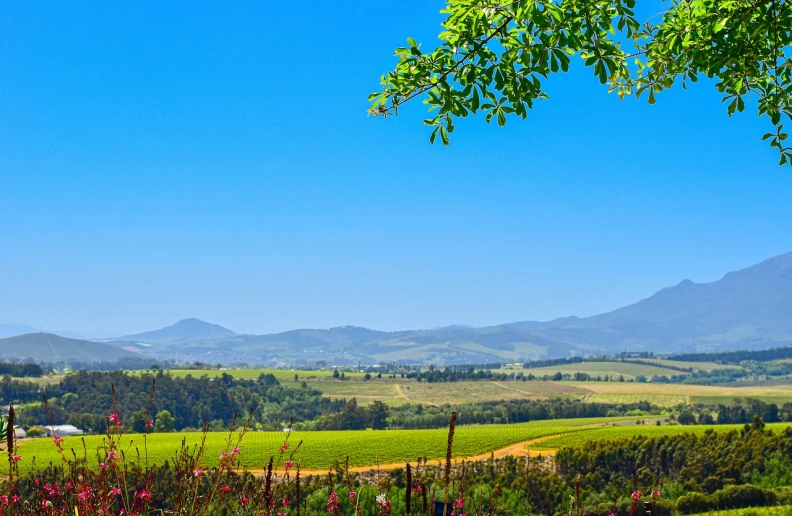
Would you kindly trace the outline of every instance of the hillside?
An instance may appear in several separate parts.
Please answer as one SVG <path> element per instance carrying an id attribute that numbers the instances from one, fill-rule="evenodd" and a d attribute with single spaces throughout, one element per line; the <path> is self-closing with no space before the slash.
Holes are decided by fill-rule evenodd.
<path id="1" fill-rule="evenodd" d="M 343 363 L 386 361 L 450 363 L 480 363 L 494 361 L 516 361 L 535 358 L 612 353 L 628 350 L 648 350 L 658 353 L 700 350 L 756 349 L 789 344 L 792 340 L 792 253 L 787 253 L 740 271 L 728 273 L 719 281 L 701 284 L 686 280 L 673 287 L 666 288 L 639 302 L 611 312 L 587 318 L 567 317 L 547 322 L 526 321 L 481 328 L 472 328 L 459 325 L 436 329 L 393 332 L 381 332 L 355 327 L 343 327 L 324 330 L 296 330 L 270 335 L 248 335 L 214 339 L 204 343 L 216 351 L 217 358 L 232 357 L 251 363 L 286 361 L 311 362 L 322 359 Z M 182 350 L 188 356 L 207 352 L 203 347 Z"/>
<path id="2" fill-rule="evenodd" d="M 768 347 L 792 343 L 792 253 L 787 253 L 740 271 L 728 273 L 720 281 L 700 284 L 686 280 L 673 287 L 664 289 L 639 302 L 611 312 L 583 319 L 565 319 L 547 323 L 540 329 L 550 338 L 578 346 L 590 346 L 604 351 L 635 350 L 652 350 L 657 352 Z"/>
<path id="3" fill-rule="evenodd" d="M 130 342 L 147 344 L 137 348 L 146 355 L 188 361 L 260 364 L 312 364 L 320 360 L 336 364 L 348 364 L 396 361 L 410 363 L 475 363 L 524 361 L 530 359 L 618 353 L 625 350 L 664 353 L 767 348 L 792 344 L 792 252 L 728 274 L 718 281 L 700 284 L 686 280 L 629 306 L 588 318 L 566 317 L 547 322 L 525 321 L 480 328 L 458 325 L 432 329 L 386 332 L 351 326 L 323 329 L 301 329 L 266 335 L 240 335 L 224 327 L 195 319 L 185 319 L 165 328 L 120 338 L 110 344 L 116 347 L 129 347 Z"/>
<path id="4" fill-rule="evenodd" d="M 56 335 L 44 333 L 31 333 L 8 338 L 0 339 L 0 358 L 14 358 L 22 360 L 30 358 L 36 362 L 54 362 L 74 360 L 91 361 L 114 361 L 120 358 L 132 356 L 133 354 L 104 343 L 67 338 Z"/>
<path id="5" fill-rule="evenodd" d="M 236 336 L 236 333 L 219 325 L 208 323 L 195 318 L 188 318 L 166 327 L 156 330 L 122 337 L 114 340 L 118 340 L 148 343 L 174 343 L 199 342 L 204 340 L 228 338 Z"/>

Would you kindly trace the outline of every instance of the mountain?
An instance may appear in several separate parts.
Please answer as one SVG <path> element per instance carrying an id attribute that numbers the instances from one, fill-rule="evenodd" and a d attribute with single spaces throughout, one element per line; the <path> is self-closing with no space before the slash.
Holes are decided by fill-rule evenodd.
<path id="1" fill-rule="evenodd" d="M 5 323 L 0 323 L 0 338 L 5 338 L 24 334 L 31 333 L 38 331 L 37 329 L 31 326 L 25 324 Z"/>
<path id="2" fill-rule="evenodd" d="M 695 283 L 686 279 L 675 286 L 663 289 L 651 296 L 634 304 L 606 313 L 586 318 L 565 318 L 535 326 L 531 330 L 543 332 L 549 338 L 577 346 L 590 347 L 607 352 L 623 350 L 652 350 L 656 352 L 767 347 L 792 343 L 792 252 L 763 261 L 751 267 L 727 274 L 720 280 L 709 283 Z"/>
<path id="3" fill-rule="evenodd" d="M 764 348 L 792 344 L 792 252 L 728 274 L 718 281 L 700 284 L 685 280 L 634 304 L 606 313 L 587 318 L 565 317 L 546 322 L 526 321 L 479 328 L 457 325 L 427 330 L 382 332 L 356 327 L 294 330 L 272 335 L 237 335 L 196 339 L 179 349 L 180 359 L 257 363 L 310 363 L 322 359 L 336 364 L 345 363 L 392 361 L 434 363 L 475 363 L 617 353 L 625 350 L 661 353 L 698 350 L 723 350 Z"/>
<path id="4" fill-rule="evenodd" d="M 3 359 L 12 358 L 23 360 L 29 358 L 36 362 L 54 362 L 74 360 L 87 361 L 115 361 L 121 358 L 133 356 L 130 352 L 103 343 L 62 337 L 57 335 L 44 333 L 29 333 L 21 335 L 0 339 L 0 355 Z"/>
<path id="5" fill-rule="evenodd" d="M 204 340 L 208 340 L 228 338 L 236 336 L 236 333 L 219 325 L 208 323 L 195 318 L 190 318 L 179 321 L 172 325 L 156 330 L 133 335 L 125 336 L 114 340 L 118 340 L 140 342 L 151 344 L 158 343 L 178 343 L 199 342 Z"/>
<path id="6" fill-rule="evenodd" d="M 154 358 L 229 364 L 311 364 L 321 360 L 334 364 L 349 364 L 396 361 L 410 363 L 477 363 L 618 353 L 625 350 L 661 353 L 766 348 L 792 344 L 792 252 L 728 274 L 718 281 L 701 284 L 686 280 L 631 305 L 592 317 L 565 317 L 546 322 L 526 321 L 483 327 L 456 325 L 430 329 L 386 332 L 351 326 L 323 329 L 301 329 L 266 335 L 240 335 L 224 327 L 195 319 L 185 319 L 163 329 L 122 337 L 106 344 L 116 351 L 131 350 Z M 29 355 L 34 344 L 18 342 L 0 349 L 5 356 Z M 67 339 L 62 341 L 81 342 L 84 349 L 99 343 Z M 35 352 L 46 355 L 47 347 Z M 46 360 L 51 360 L 53 352 L 49 350 Z"/>

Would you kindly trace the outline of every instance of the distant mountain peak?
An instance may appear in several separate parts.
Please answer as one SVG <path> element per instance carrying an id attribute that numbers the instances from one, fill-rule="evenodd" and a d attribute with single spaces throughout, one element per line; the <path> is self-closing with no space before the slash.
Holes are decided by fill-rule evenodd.
<path id="1" fill-rule="evenodd" d="M 156 343 L 195 342 L 207 340 L 232 337 L 239 334 L 222 326 L 204 321 L 196 318 L 185 318 L 169 326 L 156 330 L 122 337 L 115 340 L 121 340 L 136 341 L 148 343 Z"/>

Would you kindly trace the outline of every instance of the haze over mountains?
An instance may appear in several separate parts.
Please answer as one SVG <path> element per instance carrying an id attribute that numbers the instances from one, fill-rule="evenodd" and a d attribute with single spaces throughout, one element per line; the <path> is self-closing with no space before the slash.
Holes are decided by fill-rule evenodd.
<path id="1" fill-rule="evenodd" d="M 333 363 L 367 363 L 383 361 L 450 363 L 475 363 L 646 350 L 662 353 L 682 351 L 768 348 L 792 343 L 792 253 L 787 253 L 725 276 L 717 282 L 698 284 L 686 280 L 673 287 L 666 288 L 639 302 L 610 312 L 586 318 L 568 317 L 546 322 L 525 321 L 480 328 L 458 325 L 435 329 L 385 332 L 356 327 L 294 330 L 270 335 L 241 335 L 221 326 L 194 319 L 186 319 L 163 329 L 112 339 L 106 343 L 108 357 L 132 351 L 145 356 L 191 361 L 258 364 L 313 363 L 321 359 Z M 37 361 L 54 361 L 52 351 L 42 345 L 41 334 L 33 333 L 12 339 L 0 339 L 0 356 L 31 357 Z M 92 354 L 102 355 L 95 342 L 73 341 L 68 346 L 92 346 Z M 13 331 L 13 326 L 0 324 L 0 331 Z"/>

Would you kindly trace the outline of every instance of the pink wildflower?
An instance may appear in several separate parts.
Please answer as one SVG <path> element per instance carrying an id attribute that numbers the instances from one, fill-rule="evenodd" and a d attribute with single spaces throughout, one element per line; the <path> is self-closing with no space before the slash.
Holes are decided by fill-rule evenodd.
<path id="1" fill-rule="evenodd" d="M 122 426 L 122 422 L 118 413 L 119 412 L 113 412 L 108 418 L 110 423 L 113 425 L 118 426 Z"/>
<path id="2" fill-rule="evenodd" d="M 633 491 L 631 497 L 633 500 L 637 500 L 636 501 L 641 499 L 642 495 L 640 492 Z"/>
<path id="3" fill-rule="evenodd" d="M 354 500 L 356 496 L 356 492 L 354 491 L 350 491 L 349 494 L 349 498 L 350 500 Z"/>
<path id="4" fill-rule="evenodd" d="M 337 494 L 334 490 L 329 496 L 326 504 L 328 513 L 332 513 L 336 512 L 339 508 L 339 499 Z"/>
<path id="5" fill-rule="evenodd" d="M 293 466 L 293 461 L 291 460 L 287 460 L 284 464 L 285 471 L 289 471 Z"/>
<path id="6" fill-rule="evenodd" d="M 221 491 L 225 492 L 223 493 L 227 493 L 231 490 L 230 486 L 226 485 L 225 485 L 221 487 Z"/>
<path id="7" fill-rule="evenodd" d="M 283 453 L 289 448 L 289 444 L 287 443 L 286 443 L 280 447 L 280 452 Z"/>
<path id="8" fill-rule="evenodd" d="M 196 469 L 194 473 L 195 478 L 199 478 L 202 476 L 203 468 L 200 468 L 200 467 Z"/>
<path id="9" fill-rule="evenodd" d="M 247 504 L 249 500 L 248 497 L 244 496 L 240 499 L 241 504 L 245 505 Z"/>
<path id="10" fill-rule="evenodd" d="M 120 488 L 116 487 L 113 487 L 110 492 L 111 495 L 114 496 L 122 494 Z"/>
<path id="11" fill-rule="evenodd" d="M 19 462 L 22 460 L 21 456 L 17 455 L 18 454 L 13 454 L 12 456 L 11 454 L 11 459 L 15 462 Z"/>

